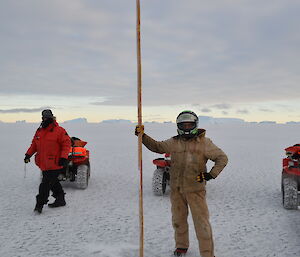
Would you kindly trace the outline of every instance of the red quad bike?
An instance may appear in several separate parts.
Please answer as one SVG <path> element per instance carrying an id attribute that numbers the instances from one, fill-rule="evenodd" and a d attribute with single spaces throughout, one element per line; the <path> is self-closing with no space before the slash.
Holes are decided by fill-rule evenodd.
<path id="1" fill-rule="evenodd" d="M 83 141 L 78 138 L 74 137 L 71 138 L 72 146 L 70 150 L 68 158 L 69 162 L 68 166 L 64 169 L 58 177 L 59 181 L 64 181 L 75 182 L 77 188 L 82 189 L 87 189 L 90 176 L 90 173 L 89 150 L 86 149 L 85 146 L 88 142 Z"/>
<path id="2" fill-rule="evenodd" d="M 300 186 L 300 144 L 296 144 L 296 145 L 289 147 L 285 149 L 287 157 L 283 159 L 282 182 L 281 184 L 283 204 L 284 208 L 289 209 L 298 209 L 299 202 L 300 198 L 299 196 Z"/>
<path id="3" fill-rule="evenodd" d="M 169 172 L 170 168 L 170 161 L 171 159 L 170 154 L 165 154 L 165 158 L 158 158 L 153 160 L 153 164 L 156 165 L 157 169 L 154 172 L 152 180 L 152 189 L 154 194 L 160 196 L 164 195 L 166 191 L 167 185 L 169 185 L 170 176 Z"/>

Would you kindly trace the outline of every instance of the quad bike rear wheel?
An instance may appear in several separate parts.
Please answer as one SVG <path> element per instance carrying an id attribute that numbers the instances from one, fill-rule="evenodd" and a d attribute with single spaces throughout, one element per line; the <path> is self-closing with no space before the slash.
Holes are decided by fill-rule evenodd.
<path id="1" fill-rule="evenodd" d="M 168 175 L 165 169 L 159 168 L 154 171 L 154 172 L 152 180 L 152 189 L 154 194 L 158 196 L 161 196 L 165 194 L 167 183 L 167 175 Z"/>
<path id="2" fill-rule="evenodd" d="M 282 179 L 282 191 L 283 207 L 286 209 L 298 209 L 298 186 L 297 179 L 292 176 L 284 176 Z"/>
<path id="3" fill-rule="evenodd" d="M 89 177 L 89 166 L 85 165 L 79 165 L 77 168 L 77 173 L 75 181 L 76 181 L 77 187 L 77 188 L 82 189 L 86 189 L 88 187 Z"/>

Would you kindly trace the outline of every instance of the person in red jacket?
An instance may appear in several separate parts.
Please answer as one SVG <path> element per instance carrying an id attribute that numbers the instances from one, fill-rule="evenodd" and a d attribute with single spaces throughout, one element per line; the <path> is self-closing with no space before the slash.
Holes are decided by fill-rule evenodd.
<path id="1" fill-rule="evenodd" d="M 32 142 L 25 155 L 24 162 L 26 163 L 30 162 L 31 156 L 35 154 L 35 163 L 42 171 L 43 178 L 39 187 L 39 192 L 36 198 L 36 205 L 34 211 L 41 214 L 44 204 L 47 204 L 50 190 L 53 192 L 54 202 L 47 205 L 50 207 L 58 207 L 66 205 L 65 198 L 65 194 L 61 185 L 58 179 L 58 177 L 62 169 L 66 168 L 68 164 L 68 156 L 71 145 L 71 141 L 65 129 L 59 126 L 50 108 L 42 111 L 42 121 L 40 126 L 37 130 L 32 140 Z"/>

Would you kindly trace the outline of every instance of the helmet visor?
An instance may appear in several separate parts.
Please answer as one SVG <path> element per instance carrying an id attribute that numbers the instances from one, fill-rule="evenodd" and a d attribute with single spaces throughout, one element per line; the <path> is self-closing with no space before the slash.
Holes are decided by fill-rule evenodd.
<path id="1" fill-rule="evenodd" d="M 177 121 L 177 123 L 190 122 L 197 122 L 197 116 L 196 118 L 193 114 L 189 113 L 183 113 L 181 114 L 177 117 L 176 123 Z"/>
<path id="2" fill-rule="evenodd" d="M 182 122 L 177 124 L 178 129 L 179 129 L 185 132 L 189 132 L 195 129 L 197 125 L 196 126 L 196 122 Z"/>

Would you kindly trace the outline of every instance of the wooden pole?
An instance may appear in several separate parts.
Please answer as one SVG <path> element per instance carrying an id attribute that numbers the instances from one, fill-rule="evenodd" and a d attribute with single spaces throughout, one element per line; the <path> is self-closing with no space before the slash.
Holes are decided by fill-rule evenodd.
<path id="1" fill-rule="evenodd" d="M 137 18 L 136 23 L 137 50 L 137 93 L 138 115 L 138 125 L 142 125 L 142 77 L 141 72 L 142 74 L 141 65 L 141 54 L 140 31 L 140 0 L 136 0 L 136 14 Z M 142 134 L 139 134 L 138 139 L 138 164 L 140 176 L 139 199 L 139 215 L 140 237 L 140 257 L 144 257 L 144 230 L 143 207 L 143 183 L 142 160 Z"/>

